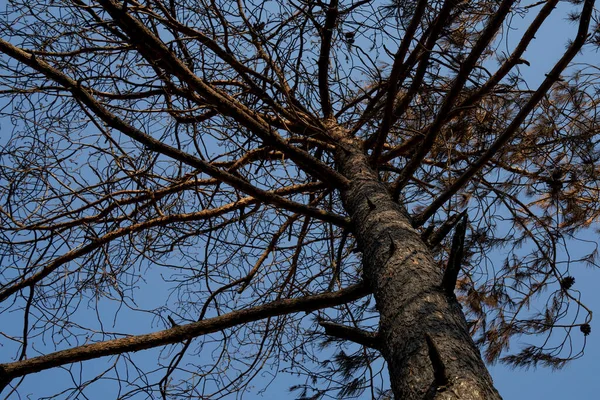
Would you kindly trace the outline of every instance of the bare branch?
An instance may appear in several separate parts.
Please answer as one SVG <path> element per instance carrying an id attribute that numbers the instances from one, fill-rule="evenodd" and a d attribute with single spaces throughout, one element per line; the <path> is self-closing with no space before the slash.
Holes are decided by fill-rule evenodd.
<path id="1" fill-rule="evenodd" d="M 336 323 L 329 321 L 320 320 L 318 324 L 324 328 L 326 334 L 341 339 L 351 341 L 364 346 L 377 350 L 381 350 L 381 345 L 379 337 L 377 333 L 365 331 L 359 328 L 346 326 L 346 325 Z"/>
<path id="2" fill-rule="evenodd" d="M 24 375 L 71 363 L 84 361 L 126 352 L 138 351 L 180 342 L 184 340 L 234 327 L 244 323 L 295 312 L 310 312 L 321 309 L 340 305 L 360 298 L 369 294 L 367 287 L 361 283 L 338 291 L 291 299 L 280 300 L 244 310 L 236 311 L 216 317 L 149 334 L 134 336 L 75 347 L 70 349 L 21 361 L 5 364 L 0 364 L 0 383 L 4 383 L 0 391 L 13 379 Z"/>

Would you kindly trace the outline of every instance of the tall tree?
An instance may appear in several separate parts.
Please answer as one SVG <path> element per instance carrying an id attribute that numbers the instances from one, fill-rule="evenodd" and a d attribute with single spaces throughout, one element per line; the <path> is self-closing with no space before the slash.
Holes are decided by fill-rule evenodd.
<path id="1" fill-rule="evenodd" d="M 0 25 L 1 115 L 12 120 L 12 132 L 4 122 L 0 154 L 0 226 L 2 340 L 6 342 L 0 372 L 0 385 L 8 395 L 27 390 L 33 379 L 25 376 L 52 368 L 64 370 L 65 384 L 57 396 L 76 397 L 101 383 L 117 397 L 216 398 L 251 390 L 252 378 L 290 372 L 303 377 L 294 387 L 301 398 L 354 397 L 369 389 L 371 397 L 406 399 L 499 399 L 483 361 L 501 360 L 519 366 L 543 364 L 558 367 L 580 354 L 590 329 L 591 313 L 582 303 L 569 267 L 581 261 L 595 265 L 595 254 L 569 254 L 569 242 L 582 239 L 599 217 L 598 68 L 569 66 L 579 51 L 600 41 L 593 33 L 594 0 L 571 1 L 566 15 L 578 28 L 536 88 L 520 74 L 536 60 L 526 60 L 526 51 L 551 13 L 565 13 L 558 0 L 520 1 L 227 0 L 8 0 Z M 509 353 L 511 337 L 540 335 L 540 343 Z M 90 360 L 109 356 L 109 364 L 99 373 Z M 382 364 L 388 369 L 391 391 L 382 386 Z M 136 351 L 158 348 L 151 363 Z M 506 44 L 510 30 L 519 37 L 514 45 Z M 542 312 L 531 315 L 531 304 Z"/>

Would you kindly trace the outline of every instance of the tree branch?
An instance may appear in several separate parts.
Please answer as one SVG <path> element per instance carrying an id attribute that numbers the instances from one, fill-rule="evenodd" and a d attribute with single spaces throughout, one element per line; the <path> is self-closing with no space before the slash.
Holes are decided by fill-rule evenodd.
<path id="1" fill-rule="evenodd" d="M 461 103 L 448 113 L 444 121 L 445 122 L 456 116 L 465 109 L 474 105 L 493 89 L 510 71 L 514 66 L 523 62 L 521 57 L 526 50 L 530 43 L 535 37 L 535 35 L 543 23 L 555 8 L 558 0 L 545 1 L 540 3 L 546 3 L 525 33 L 513 52 L 494 74 L 477 90 Z M 417 146 L 423 140 L 423 136 L 414 136 L 407 141 L 403 142 L 381 155 L 380 161 L 387 162 L 396 157 L 407 154 L 407 152 Z M 430 128 L 429 126 L 422 131 L 428 132 Z"/>
<path id="2" fill-rule="evenodd" d="M 433 146 L 441 128 L 465 84 L 480 58 L 482 53 L 493 39 L 500 28 L 506 16 L 509 12 L 515 0 L 504 0 L 500 5 L 497 11 L 491 18 L 481 35 L 476 42 L 472 50 L 462 64 L 451 88 L 433 122 L 427 132 L 416 152 L 410 159 L 394 185 L 395 186 L 394 193 L 395 199 L 398 199 L 401 191 L 421 164 L 423 160 Z"/>
<path id="3" fill-rule="evenodd" d="M 153 227 L 166 225 L 177 222 L 188 221 L 197 221 L 212 218 L 256 203 L 256 199 L 249 197 L 245 197 L 235 202 L 227 204 L 217 208 L 203 210 L 193 213 L 165 215 L 154 218 L 135 224 L 113 230 L 97 238 L 89 243 L 76 248 L 56 258 L 47 264 L 37 272 L 27 278 L 5 284 L 3 288 L 0 292 L 0 303 L 13 294 L 22 289 L 35 284 L 49 275 L 58 268 L 67 263 L 93 251 L 114 240 L 129 234 Z M 291 188 L 283 188 L 289 191 Z"/>
<path id="4" fill-rule="evenodd" d="M 453 296 L 456 283 L 463 259 L 464 249 L 464 244 L 468 218 L 466 213 L 462 213 L 459 221 L 456 226 L 448 261 L 442 280 L 441 286 L 447 296 Z"/>
<path id="5" fill-rule="evenodd" d="M 29 53 L 5 41 L 0 38 L 0 51 L 25 64 L 67 88 L 72 92 L 73 96 L 84 104 L 109 126 L 118 130 L 129 137 L 144 145 L 149 149 L 165 155 L 193 167 L 254 197 L 266 203 L 277 205 L 291 211 L 313 214 L 314 218 L 321 219 L 328 214 L 334 216 L 330 213 L 289 200 L 282 197 L 271 194 L 228 172 L 221 170 L 210 163 L 190 154 L 168 145 L 139 130 L 116 116 L 100 103 L 81 85 L 57 69 L 45 62 L 36 58 Z M 324 180 L 333 184 L 335 179 L 330 180 Z M 338 216 L 336 224 L 343 218 Z M 285 148 L 297 148 L 292 145 Z M 348 181 L 344 177 L 344 182 Z"/>
<path id="6" fill-rule="evenodd" d="M 387 95 L 383 118 L 381 128 L 374 138 L 375 145 L 371 157 L 373 161 L 378 160 L 386 140 L 388 134 L 394 119 L 394 107 L 398 91 L 398 86 L 401 77 L 405 76 L 408 69 L 409 65 L 404 59 L 407 53 L 411 42 L 424 14 L 428 1 L 424 0 L 419 0 L 415 9 L 414 14 L 404 36 L 396 54 L 388 82 Z"/>
<path id="7" fill-rule="evenodd" d="M 7 386 L 11 379 L 63 365 L 128 352 L 138 351 L 181 342 L 185 340 L 230 328 L 238 325 L 263 319 L 302 311 L 309 312 L 339 305 L 356 300 L 369 294 L 369 290 L 366 284 L 360 283 L 335 292 L 330 292 L 299 298 L 280 300 L 244 310 L 235 311 L 216 317 L 197 322 L 179 326 L 157 332 L 84 345 L 50 354 L 12 363 L 0 364 L 0 392 Z"/>
<path id="8" fill-rule="evenodd" d="M 303 170 L 308 171 L 324 180 L 332 182 L 344 187 L 348 184 L 347 180 L 333 169 L 314 158 L 309 153 L 290 145 L 253 111 L 225 92 L 216 89 L 197 76 L 178 58 L 143 24 L 131 15 L 123 11 L 120 6 L 111 0 L 98 0 L 104 9 L 110 14 L 116 24 L 127 33 L 141 55 L 152 64 L 174 75 L 187 83 L 208 102 L 210 106 L 215 108 L 223 114 L 229 116 L 277 149 L 283 151 Z"/>
<path id="9" fill-rule="evenodd" d="M 428 247 L 432 249 L 438 246 L 441 242 L 466 213 L 465 211 L 453 215 L 446 220 L 434 233 L 430 233 L 427 229 L 422 236 L 422 239 L 427 242 Z M 417 225 L 414 226 L 417 227 Z"/>
<path id="10" fill-rule="evenodd" d="M 319 320 L 318 324 L 324 328 L 327 335 L 354 342 L 361 345 L 381 351 L 381 346 L 380 339 L 378 333 L 365 331 L 359 328 L 347 326 L 329 321 Z"/>
<path id="11" fill-rule="evenodd" d="M 447 385 L 449 381 L 445 365 L 441 357 L 441 355 L 437 346 L 430 335 L 426 333 L 425 338 L 428 350 L 428 355 L 432 365 L 434 378 L 434 382 L 433 383 L 436 389 Z"/>
<path id="12" fill-rule="evenodd" d="M 586 0 L 584 4 L 576 37 L 565 53 L 548 74 L 542 83 L 506 129 L 479 159 L 474 162 L 449 188 L 431 203 L 429 207 L 414 219 L 421 224 L 428 219 L 449 199 L 456 193 L 477 173 L 481 170 L 488 161 L 492 159 L 509 140 L 516 134 L 518 129 L 529 114 L 537 105 L 546 94 L 553 84 L 560 79 L 560 75 L 563 71 L 577 54 L 585 43 L 588 36 L 588 32 L 595 1 L 593 0 Z"/>
<path id="13" fill-rule="evenodd" d="M 322 29 L 322 38 L 320 52 L 318 60 L 318 74 L 319 92 L 322 111 L 325 118 L 327 119 L 331 118 L 333 114 L 329 92 L 329 83 L 328 79 L 329 71 L 330 54 L 333 34 L 336 25 L 337 19 L 339 13 L 338 8 L 338 0 L 331 0 L 326 13 L 326 18 L 324 27 Z"/>

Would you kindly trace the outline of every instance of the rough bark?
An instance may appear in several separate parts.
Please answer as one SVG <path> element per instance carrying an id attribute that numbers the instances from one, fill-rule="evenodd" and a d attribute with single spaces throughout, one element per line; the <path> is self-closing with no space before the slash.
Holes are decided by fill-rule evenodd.
<path id="1" fill-rule="evenodd" d="M 388 364 L 392 388 L 396 399 L 408 400 L 417 399 L 459 399 L 463 400 L 500 399 L 478 350 L 470 337 L 462 310 L 454 295 L 446 295 L 441 285 L 443 275 L 435 263 L 427 246 L 413 227 L 401 205 L 393 201 L 391 193 L 378 179 L 377 173 L 370 167 L 366 156 L 360 146 L 348 138 L 342 144 L 343 149 L 338 152 L 337 158 L 338 170 L 351 181 L 349 188 L 341 193 L 345 208 L 352 217 L 352 230 L 363 253 L 364 276 L 373 291 L 380 317 L 380 335 L 382 353 Z"/>

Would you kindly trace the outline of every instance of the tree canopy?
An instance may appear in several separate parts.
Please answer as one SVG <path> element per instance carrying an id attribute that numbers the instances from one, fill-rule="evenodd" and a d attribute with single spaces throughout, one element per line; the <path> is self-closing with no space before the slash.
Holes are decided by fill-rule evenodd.
<path id="1" fill-rule="evenodd" d="M 600 74 L 597 66 L 573 63 L 578 54 L 599 45 L 595 1 L 560 1 L 248 0 L 8 0 L 0 18 L 0 114 L 3 119 L 0 145 L 0 329 L 3 352 L 0 367 L 2 395 L 26 394 L 37 372 L 58 369 L 63 380 L 45 394 L 50 398 L 77 398 L 100 388 L 116 398 L 214 398 L 255 393 L 285 373 L 294 375 L 293 396 L 305 399 L 366 397 L 379 398 L 498 398 L 473 343 L 481 350 L 483 360 L 523 367 L 542 365 L 557 368 L 582 355 L 593 312 L 584 305 L 571 269 L 597 265 L 596 236 L 600 214 L 598 110 Z M 572 22 L 575 32 L 558 45 L 555 65 L 539 65 L 526 53 L 544 23 L 557 12 Z M 472 368 L 465 376 L 483 376 L 481 397 L 464 396 L 454 371 Z M 545 69 L 538 85 L 524 78 L 526 68 Z M 569 251 L 575 240 L 589 244 L 586 254 Z M 531 345 L 519 349 L 510 340 L 525 337 Z"/>

